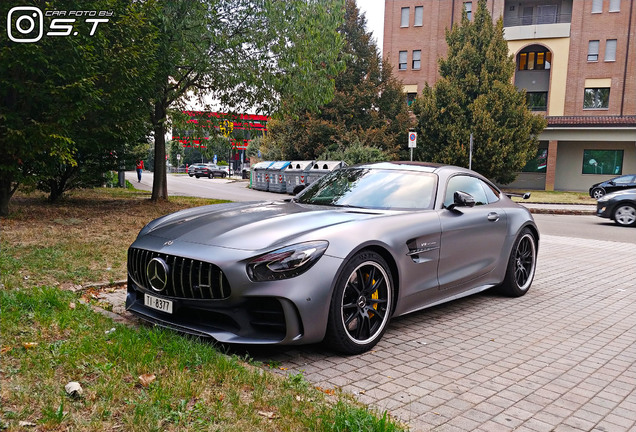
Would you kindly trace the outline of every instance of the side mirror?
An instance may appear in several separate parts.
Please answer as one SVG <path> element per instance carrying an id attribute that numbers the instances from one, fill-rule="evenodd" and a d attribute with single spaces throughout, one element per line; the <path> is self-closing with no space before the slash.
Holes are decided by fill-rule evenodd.
<path id="1" fill-rule="evenodd" d="M 475 207 L 475 201 L 472 195 L 462 191 L 455 191 L 454 194 L 454 203 L 447 207 L 447 209 L 452 210 L 458 207 Z"/>
<path id="2" fill-rule="evenodd" d="M 298 186 L 294 187 L 293 192 L 292 192 L 294 196 L 297 195 L 304 190 L 306 186 L 304 185 L 296 185 Z"/>
<path id="3" fill-rule="evenodd" d="M 613 180 L 610 180 L 608 183 L 613 186 L 616 184 Z"/>

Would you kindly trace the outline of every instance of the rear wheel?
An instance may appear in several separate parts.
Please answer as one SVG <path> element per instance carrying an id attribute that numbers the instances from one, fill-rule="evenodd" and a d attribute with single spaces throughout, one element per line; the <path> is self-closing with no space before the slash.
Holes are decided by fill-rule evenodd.
<path id="1" fill-rule="evenodd" d="M 618 205 L 614 213 L 614 220 L 616 224 L 623 226 L 636 226 L 636 207 L 632 205 L 627 203 Z"/>
<path id="2" fill-rule="evenodd" d="M 214 177 L 215 176 L 211 173 L 208 173 L 208 178 L 210 179 Z"/>
<path id="3" fill-rule="evenodd" d="M 338 351 L 348 354 L 357 354 L 367 351 L 377 344 L 384 333 L 390 318 L 393 298 L 393 285 L 390 270 L 385 260 L 379 255 L 370 251 L 362 251 L 356 255 L 347 263 L 337 281 L 330 306 L 326 338 L 325 342 Z"/>
<path id="4" fill-rule="evenodd" d="M 519 235 L 515 241 L 508 262 L 507 271 L 503 283 L 498 287 L 501 293 L 511 297 L 519 297 L 524 295 L 529 289 L 532 283 L 534 277 L 536 266 L 537 247 L 535 237 L 529 229 L 525 228 Z"/>

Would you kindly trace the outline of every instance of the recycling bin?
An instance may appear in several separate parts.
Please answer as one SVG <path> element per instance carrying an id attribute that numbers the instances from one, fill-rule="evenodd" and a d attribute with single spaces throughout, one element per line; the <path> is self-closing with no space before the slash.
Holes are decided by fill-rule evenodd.
<path id="1" fill-rule="evenodd" d="M 335 170 L 346 167 L 348 165 L 343 161 L 315 161 L 308 173 L 307 180 L 309 185 L 322 177 L 326 174 Z"/>
<path id="2" fill-rule="evenodd" d="M 269 180 L 267 170 L 274 162 L 270 161 L 264 161 L 256 164 L 251 168 L 252 178 L 252 188 L 256 190 L 267 191 L 269 184 Z"/>
<path id="3" fill-rule="evenodd" d="M 285 169 L 290 165 L 290 161 L 278 161 L 271 164 L 266 170 L 266 176 L 268 183 L 268 188 L 269 192 L 282 193 L 286 192 Z"/>
<path id="4" fill-rule="evenodd" d="M 302 185 L 307 186 L 307 176 L 309 171 L 312 167 L 315 161 L 292 161 L 287 167 L 285 171 L 286 187 L 286 192 L 289 194 L 293 194 L 294 189 L 298 186 Z"/>

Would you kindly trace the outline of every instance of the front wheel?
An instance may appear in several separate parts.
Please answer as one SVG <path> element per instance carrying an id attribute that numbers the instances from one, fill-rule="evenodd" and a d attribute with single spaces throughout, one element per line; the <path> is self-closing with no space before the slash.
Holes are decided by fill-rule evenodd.
<path id="1" fill-rule="evenodd" d="M 508 261 L 507 271 L 503 282 L 499 287 L 499 291 L 503 294 L 512 297 L 519 297 L 524 295 L 529 289 L 532 283 L 534 276 L 536 267 L 537 247 L 537 242 L 531 231 L 527 228 L 524 228 L 515 241 Z"/>
<path id="2" fill-rule="evenodd" d="M 330 306 L 325 342 L 335 350 L 348 354 L 357 354 L 367 351 L 377 344 L 384 333 L 390 318 L 393 298 L 393 284 L 389 267 L 384 259 L 373 251 L 362 251 L 353 257 L 345 266 L 337 280 Z"/>
<path id="3" fill-rule="evenodd" d="M 601 188 L 594 188 L 592 191 L 592 197 L 597 200 L 605 195 L 605 190 Z"/>
<path id="4" fill-rule="evenodd" d="M 616 209 L 614 213 L 614 219 L 615 223 L 621 226 L 636 226 L 636 207 L 630 204 L 626 203 L 624 204 L 620 204 Z"/>

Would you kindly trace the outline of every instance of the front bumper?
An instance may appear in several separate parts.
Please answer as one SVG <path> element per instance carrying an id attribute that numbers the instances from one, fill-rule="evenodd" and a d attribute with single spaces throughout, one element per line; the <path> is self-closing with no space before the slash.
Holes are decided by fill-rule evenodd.
<path id="1" fill-rule="evenodd" d="M 612 219 L 612 206 L 609 205 L 609 202 L 597 202 L 597 205 L 596 216 L 603 218 Z"/>
<path id="2" fill-rule="evenodd" d="M 245 263 L 256 255 L 256 253 L 195 244 L 197 251 L 196 258 L 192 253 L 193 245 L 174 242 L 168 249 L 161 240 L 161 247 L 148 237 L 136 241 L 131 247 L 142 248 L 150 253 L 167 253 L 193 259 L 205 257 L 205 261 L 215 263 L 229 282 L 230 294 L 221 298 L 188 298 L 162 295 L 147 285 L 129 265 L 128 288 L 126 302 L 126 309 L 141 318 L 167 328 L 199 336 L 210 337 L 224 343 L 257 344 L 301 344 L 319 342 L 324 338 L 334 279 L 342 263 L 341 259 L 323 255 L 318 262 L 304 274 L 294 278 L 269 282 L 252 282 L 245 272 Z M 144 294 L 172 301 L 172 313 L 163 312 L 144 305 Z"/>

